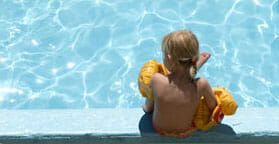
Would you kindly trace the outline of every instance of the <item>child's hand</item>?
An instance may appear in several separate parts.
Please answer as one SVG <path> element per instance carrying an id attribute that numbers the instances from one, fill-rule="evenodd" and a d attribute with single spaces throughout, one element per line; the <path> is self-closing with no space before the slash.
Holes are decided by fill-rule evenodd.
<path id="1" fill-rule="evenodd" d="M 200 69 L 201 66 L 206 62 L 207 62 L 207 61 L 210 57 L 211 55 L 209 53 L 205 52 L 201 52 L 199 55 L 199 60 L 197 64 L 198 69 Z"/>

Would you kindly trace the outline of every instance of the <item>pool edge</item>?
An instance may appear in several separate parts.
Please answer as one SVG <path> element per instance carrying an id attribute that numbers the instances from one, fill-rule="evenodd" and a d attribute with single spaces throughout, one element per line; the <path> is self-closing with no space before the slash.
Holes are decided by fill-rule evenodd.
<path id="1" fill-rule="evenodd" d="M 73 143 L 118 143 L 166 143 L 171 142 L 208 143 L 237 143 L 242 142 L 249 143 L 279 143 L 279 108 L 239 108 L 237 112 L 234 116 L 227 116 L 222 123 L 222 125 L 218 126 L 207 132 L 197 132 L 187 139 L 172 139 L 158 136 L 147 132 L 143 135 L 141 128 L 141 123 L 145 115 L 140 108 L 134 108 L 132 109 L 98 109 L 76 110 L 0 110 L 0 143 Z M 143 127 L 151 127 L 147 124 L 143 124 Z"/>

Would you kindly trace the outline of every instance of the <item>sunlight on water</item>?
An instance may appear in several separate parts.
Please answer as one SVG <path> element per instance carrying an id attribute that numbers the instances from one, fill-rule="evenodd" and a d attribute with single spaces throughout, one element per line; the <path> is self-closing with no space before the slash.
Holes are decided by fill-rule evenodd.
<path id="1" fill-rule="evenodd" d="M 195 33 L 199 39 L 201 51 L 211 52 L 212 57 L 199 72 L 199 76 L 206 77 L 212 86 L 223 86 L 229 89 L 241 107 L 268 107 L 279 106 L 279 66 L 278 62 L 279 50 L 279 0 L 234 0 L 222 1 L 218 0 L 202 1 L 187 0 L 183 1 L 154 1 L 148 0 L 144 1 L 122 0 L 117 1 L 107 0 L 72 0 L 66 1 L 58 0 L 34 1 L 22 0 L 0 0 L 0 109 L 20 109 L 87 108 L 140 107 L 144 100 L 140 95 L 137 86 L 137 78 L 140 68 L 147 60 L 154 59 L 162 63 L 161 48 L 161 41 L 164 35 L 172 31 L 182 29 L 189 29 Z"/>

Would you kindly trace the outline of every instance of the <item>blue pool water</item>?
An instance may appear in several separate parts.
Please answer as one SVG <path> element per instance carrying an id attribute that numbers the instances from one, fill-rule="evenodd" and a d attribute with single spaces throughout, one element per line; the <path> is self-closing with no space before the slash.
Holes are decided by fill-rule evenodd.
<path id="1" fill-rule="evenodd" d="M 223 86 L 229 89 L 241 107 L 270 107 L 279 106 L 279 0 L 230 0 L 226 1 L 216 0 L 204 0 L 198 1 L 194 0 L 176 1 L 162 0 L 158 1 L 146 0 L 141 1 L 131 0 L 71 0 L 67 1 L 57 0 L 0 0 L 0 109 L 49 109 L 58 108 L 77 109 L 89 108 L 140 107 L 144 100 L 140 95 L 137 86 L 137 78 L 140 68 L 147 60 L 154 59 L 162 63 L 161 44 L 162 37 L 169 32 L 181 29 L 191 29 L 197 36 L 200 43 L 200 49 L 211 53 L 212 57 L 208 62 L 199 72 L 199 76 L 203 76 L 210 82 L 211 86 Z"/>

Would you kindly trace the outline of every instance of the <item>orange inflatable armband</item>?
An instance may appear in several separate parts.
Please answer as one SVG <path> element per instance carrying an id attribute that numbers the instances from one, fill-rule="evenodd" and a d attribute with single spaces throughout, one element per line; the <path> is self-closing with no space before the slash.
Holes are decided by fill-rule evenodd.
<path id="1" fill-rule="evenodd" d="M 197 128 L 204 130 L 207 130 L 216 125 L 220 123 L 223 119 L 224 115 L 232 115 L 236 112 L 238 105 L 232 96 L 229 92 L 229 91 L 222 87 L 218 87 L 216 88 L 212 88 L 216 97 L 217 103 L 217 105 L 213 111 L 211 115 L 208 107 L 207 106 L 204 97 L 202 97 L 200 103 L 199 103 L 195 118 L 194 117 L 194 122 Z"/>
<path id="2" fill-rule="evenodd" d="M 138 79 L 138 84 L 140 92 L 143 96 L 150 99 L 150 100 L 154 100 L 153 92 L 152 91 L 150 87 L 150 83 L 152 76 L 156 73 L 160 73 L 166 75 L 168 75 L 170 73 L 163 64 L 159 63 L 155 60 L 151 60 L 147 62 L 146 62 L 141 69 Z"/>

